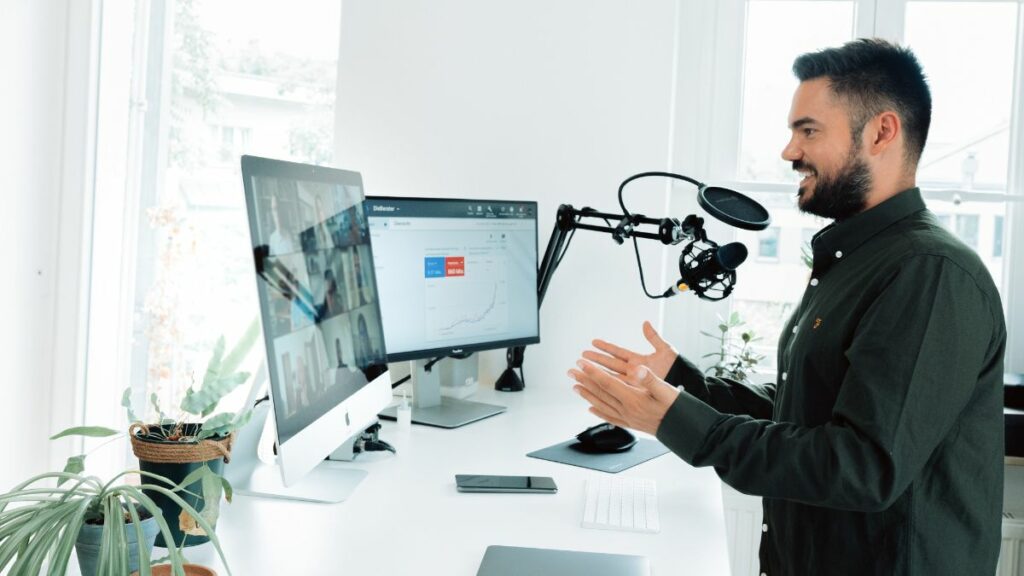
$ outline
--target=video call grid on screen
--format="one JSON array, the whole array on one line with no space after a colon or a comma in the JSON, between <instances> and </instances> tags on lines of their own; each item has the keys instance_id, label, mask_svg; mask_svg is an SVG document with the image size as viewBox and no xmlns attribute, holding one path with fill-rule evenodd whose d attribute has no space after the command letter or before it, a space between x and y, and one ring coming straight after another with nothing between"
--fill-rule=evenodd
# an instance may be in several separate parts
<instances>
[{"instance_id":1,"label":"video call grid on screen","mask_svg":"<svg viewBox=\"0 0 1024 576\"><path fill-rule=\"evenodd\" d=\"M362 184L358 173L327 169L302 174L303 165L266 160L267 170L255 169L246 182L253 240L259 274L258 282L271 376L278 385L271 386L280 443L287 439L362 388L385 368L386 355L368 230L363 204ZM297 173L289 174L287 169L294 166Z\"/></svg>"},{"instance_id":2,"label":"video call grid on screen","mask_svg":"<svg viewBox=\"0 0 1024 576\"><path fill-rule=\"evenodd\" d=\"M461 351L484 350L539 342L539 317L537 299L537 202L379 197L368 196L366 202L384 330L389 361L411 360Z\"/></svg>"}]
</instances>

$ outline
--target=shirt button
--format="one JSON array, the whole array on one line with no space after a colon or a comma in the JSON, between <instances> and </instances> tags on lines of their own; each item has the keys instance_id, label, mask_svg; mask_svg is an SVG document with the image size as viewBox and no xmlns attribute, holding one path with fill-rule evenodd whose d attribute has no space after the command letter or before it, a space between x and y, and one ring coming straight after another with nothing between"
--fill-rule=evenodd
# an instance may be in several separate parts
<instances>
[{"instance_id":1,"label":"shirt button","mask_svg":"<svg viewBox=\"0 0 1024 576\"><path fill-rule=\"evenodd\" d=\"M843 254L843 252L841 251L836 251L835 254L835 256L837 259L842 258Z\"/></svg>"},{"instance_id":2,"label":"shirt button","mask_svg":"<svg viewBox=\"0 0 1024 576\"><path fill-rule=\"evenodd\" d=\"M788 376L788 372L783 372L781 375L781 379L784 381L786 381Z\"/></svg>"},{"instance_id":3,"label":"shirt button","mask_svg":"<svg viewBox=\"0 0 1024 576\"><path fill-rule=\"evenodd\" d=\"M813 278L810 280L810 284L813 288L813 286L817 286L819 284L819 280L815 278Z\"/></svg>"},{"instance_id":4,"label":"shirt button","mask_svg":"<svg viewBox=\"0 0 1024 576\"><path fill-rule=\"evenodd\" d=\"M792 328L792 333L795 334L797 333L798 329L797 325Z\"/></svg>"},{"instance_id":5,"label":"shirt button","mask_svg":"<svg viewBox=\"0 0 1024 576\"><path fill-rule=\"evenodd\" d=\"M765 522L763 525L762 523L762 532L765 533L768 531L768 526Z\"/></svg>"},{"instance_id":6,"label":"shirt button","mask_svg":"<svg viewBox=\"0 0 1024 576\"><path fill-rule=\"evenodd\" d=\"M759 575L762 576L766 576L768 575L764 572L763 572Z\"/></svg>"}]
</instances>

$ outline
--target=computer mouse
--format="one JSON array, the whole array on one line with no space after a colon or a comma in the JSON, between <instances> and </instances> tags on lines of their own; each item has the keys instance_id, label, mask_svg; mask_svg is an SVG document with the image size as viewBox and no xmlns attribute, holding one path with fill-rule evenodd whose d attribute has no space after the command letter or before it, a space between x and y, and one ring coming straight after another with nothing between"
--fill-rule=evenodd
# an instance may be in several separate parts
<instances>
[{"instance_id":1,"label":"computer mouse","mask_svg":"<svg viewBox=\"0 0 1024 576\"><path fill-rule=\"evenodd\" d=\"M575 449L587 453L611 453L622 452L631 448L636 444L637 440L635 436L627 430L608 423L602 423L588 428L576 436L578 443L570 446Z\"/></svg>"}]
</instances>

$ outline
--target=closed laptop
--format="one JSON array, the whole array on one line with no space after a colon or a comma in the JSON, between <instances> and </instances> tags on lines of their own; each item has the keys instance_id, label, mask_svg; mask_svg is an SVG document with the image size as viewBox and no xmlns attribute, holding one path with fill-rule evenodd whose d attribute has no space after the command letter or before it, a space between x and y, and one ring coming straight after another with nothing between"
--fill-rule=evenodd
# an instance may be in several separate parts
<instances>
[{"instance_id":1,"label":"closed laptop","mask_svg":"<svg viewBox=\"0 0 1024 576\"><path fill-rule=\"evenodd\" d=\"M649 559L641 556L517 547L492 545L488 547L476 576L651 576Z\"/></svg>"}]
</instances>

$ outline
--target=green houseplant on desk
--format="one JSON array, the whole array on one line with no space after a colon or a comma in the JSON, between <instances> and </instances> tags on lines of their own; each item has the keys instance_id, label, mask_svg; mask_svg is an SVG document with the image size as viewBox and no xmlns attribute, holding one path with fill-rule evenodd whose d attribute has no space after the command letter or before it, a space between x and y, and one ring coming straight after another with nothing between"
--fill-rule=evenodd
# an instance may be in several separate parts
<instances>
[{"instance_id":1,"label":"green houseplant on desk","mask_svg":"<svg viewBox=\"0 0 1024 576\"><path fill-rule=\"evenodd\" d=\"M249 374L237 369L254 344L260 329L258 321L254 321L237 344L226 354L224 337L217 341L199 388L189 386L180 404L178 418L168 418L158 404L155 394L150 397L150 403L156 415L156 423L144 424L136 417L130 401L130 390L125 390L121 401L133 423L129 431L133 452L139 459L141 470L179 482L190 480L185 498L212 526L216 526L221 496L231 499L231 486L222 476L224 462L229 462L235 431L251 419L251 407L237 413L225 412L214 414L222 398L249 379ZM173 538L171 542L185 547L209 542L209 531L176 502L160 493L153 493L152 497L161 508ZM155 543L159 546L167 545L164 535L159 534ZM207 419L200 423L187 420Z\"/></svg>"},{"instance_id":2,"label":"green houseplant on desk","mask_svg":"<svg viewBox=\"0 0 1024 576\"><path fill-rule=\"evenodd\" d=\"M168 549L169 572L177 576L186 576L182 547L212 541L224 561L214 530L222 495L231 501L231 487L220 474L224 460L228 460L235 430L249 421L252 409L214 414L221 399L250 377L237 369L257 338L260 324L254 321L238 344L226 355L224 338L218 340L199 388L189 387L181 403L179 418L167 418L152 395L156 424L142 424L132 408L129 388L121 398L132 424L128 432L141 469L124 471L107 482L84 474L86 454L70 457L63 471L35 476L0 497L0 572L10 567L12 574L39 574L46 564L46 575L65 574L72 548L76 548L84 576L103 575L124 576L137 569L142 576L151 575L150 551L155 543ZM74 427L52 436L51 440L69 436L104 437L120 435L116 430L102 427ZM124 483L125 476L139 475L139 485ZM201 423L185 422L190 418L207 418Z\"/></svg>"},{"instance_id":3,"label":"green houseplant on desk","mask_svg":"<svg viewBox=\"0 0 1024 576\"><path fill-rule=\"evenodd\" d=\"M138 471L125 471L104 483L99 478L66 472L46 473L31 478L0 497L0 572L10 567L10 574L34 574L63 575L67 569L73 547L76 551L83 576L106 575L126 575L135 570L142 576L151 576L151 550L158 531L169 539L170 532L158 506L144 492L161 493L195 515L199 523L212 533L212 528L199 513L180 497L184 489L165 478ZM173 575L184 576L184 559L180 551L173 546L168 549L168 561ZM120 483L126 476L138 473L142 482L140 486ZM215 535L212 540L222 560L227 564Z\"/></svg>"},{"instance_id":4,"label":"green houseplant on desk","mask_svg":"<svg viewBox=\"0 0 1024 576\"><path fill-rule=\"evenodd\" d=\"M223 464L229 461L235 430L246 424L251 417L251 409L247 408L236 413L228 412L215 413L223 397L249 379L249 373L237 370L259 336L259 321L253 321L237 344L227 353L224 337L218 338L199 387L191 386L186 390L175 418L169 418L160 407L155 394L150 395L150 405L155 416L155 423L143 424L133 410L129 389L125 390L121 401L132 424L128 432L133 452L139 459L140 469L148 473L168 478L187 487L184 498L194 509L198 509L208 525L215 527L222 495L230 501L232 495L231 486L222 476ZM170 545L191 546L208 542L212 533L196 517L174 500L161 493L150 495L161 509L170 529ZM168 546L166 538L162 532L155 541L158 546Z\"/></svg>"}]
</instances>

